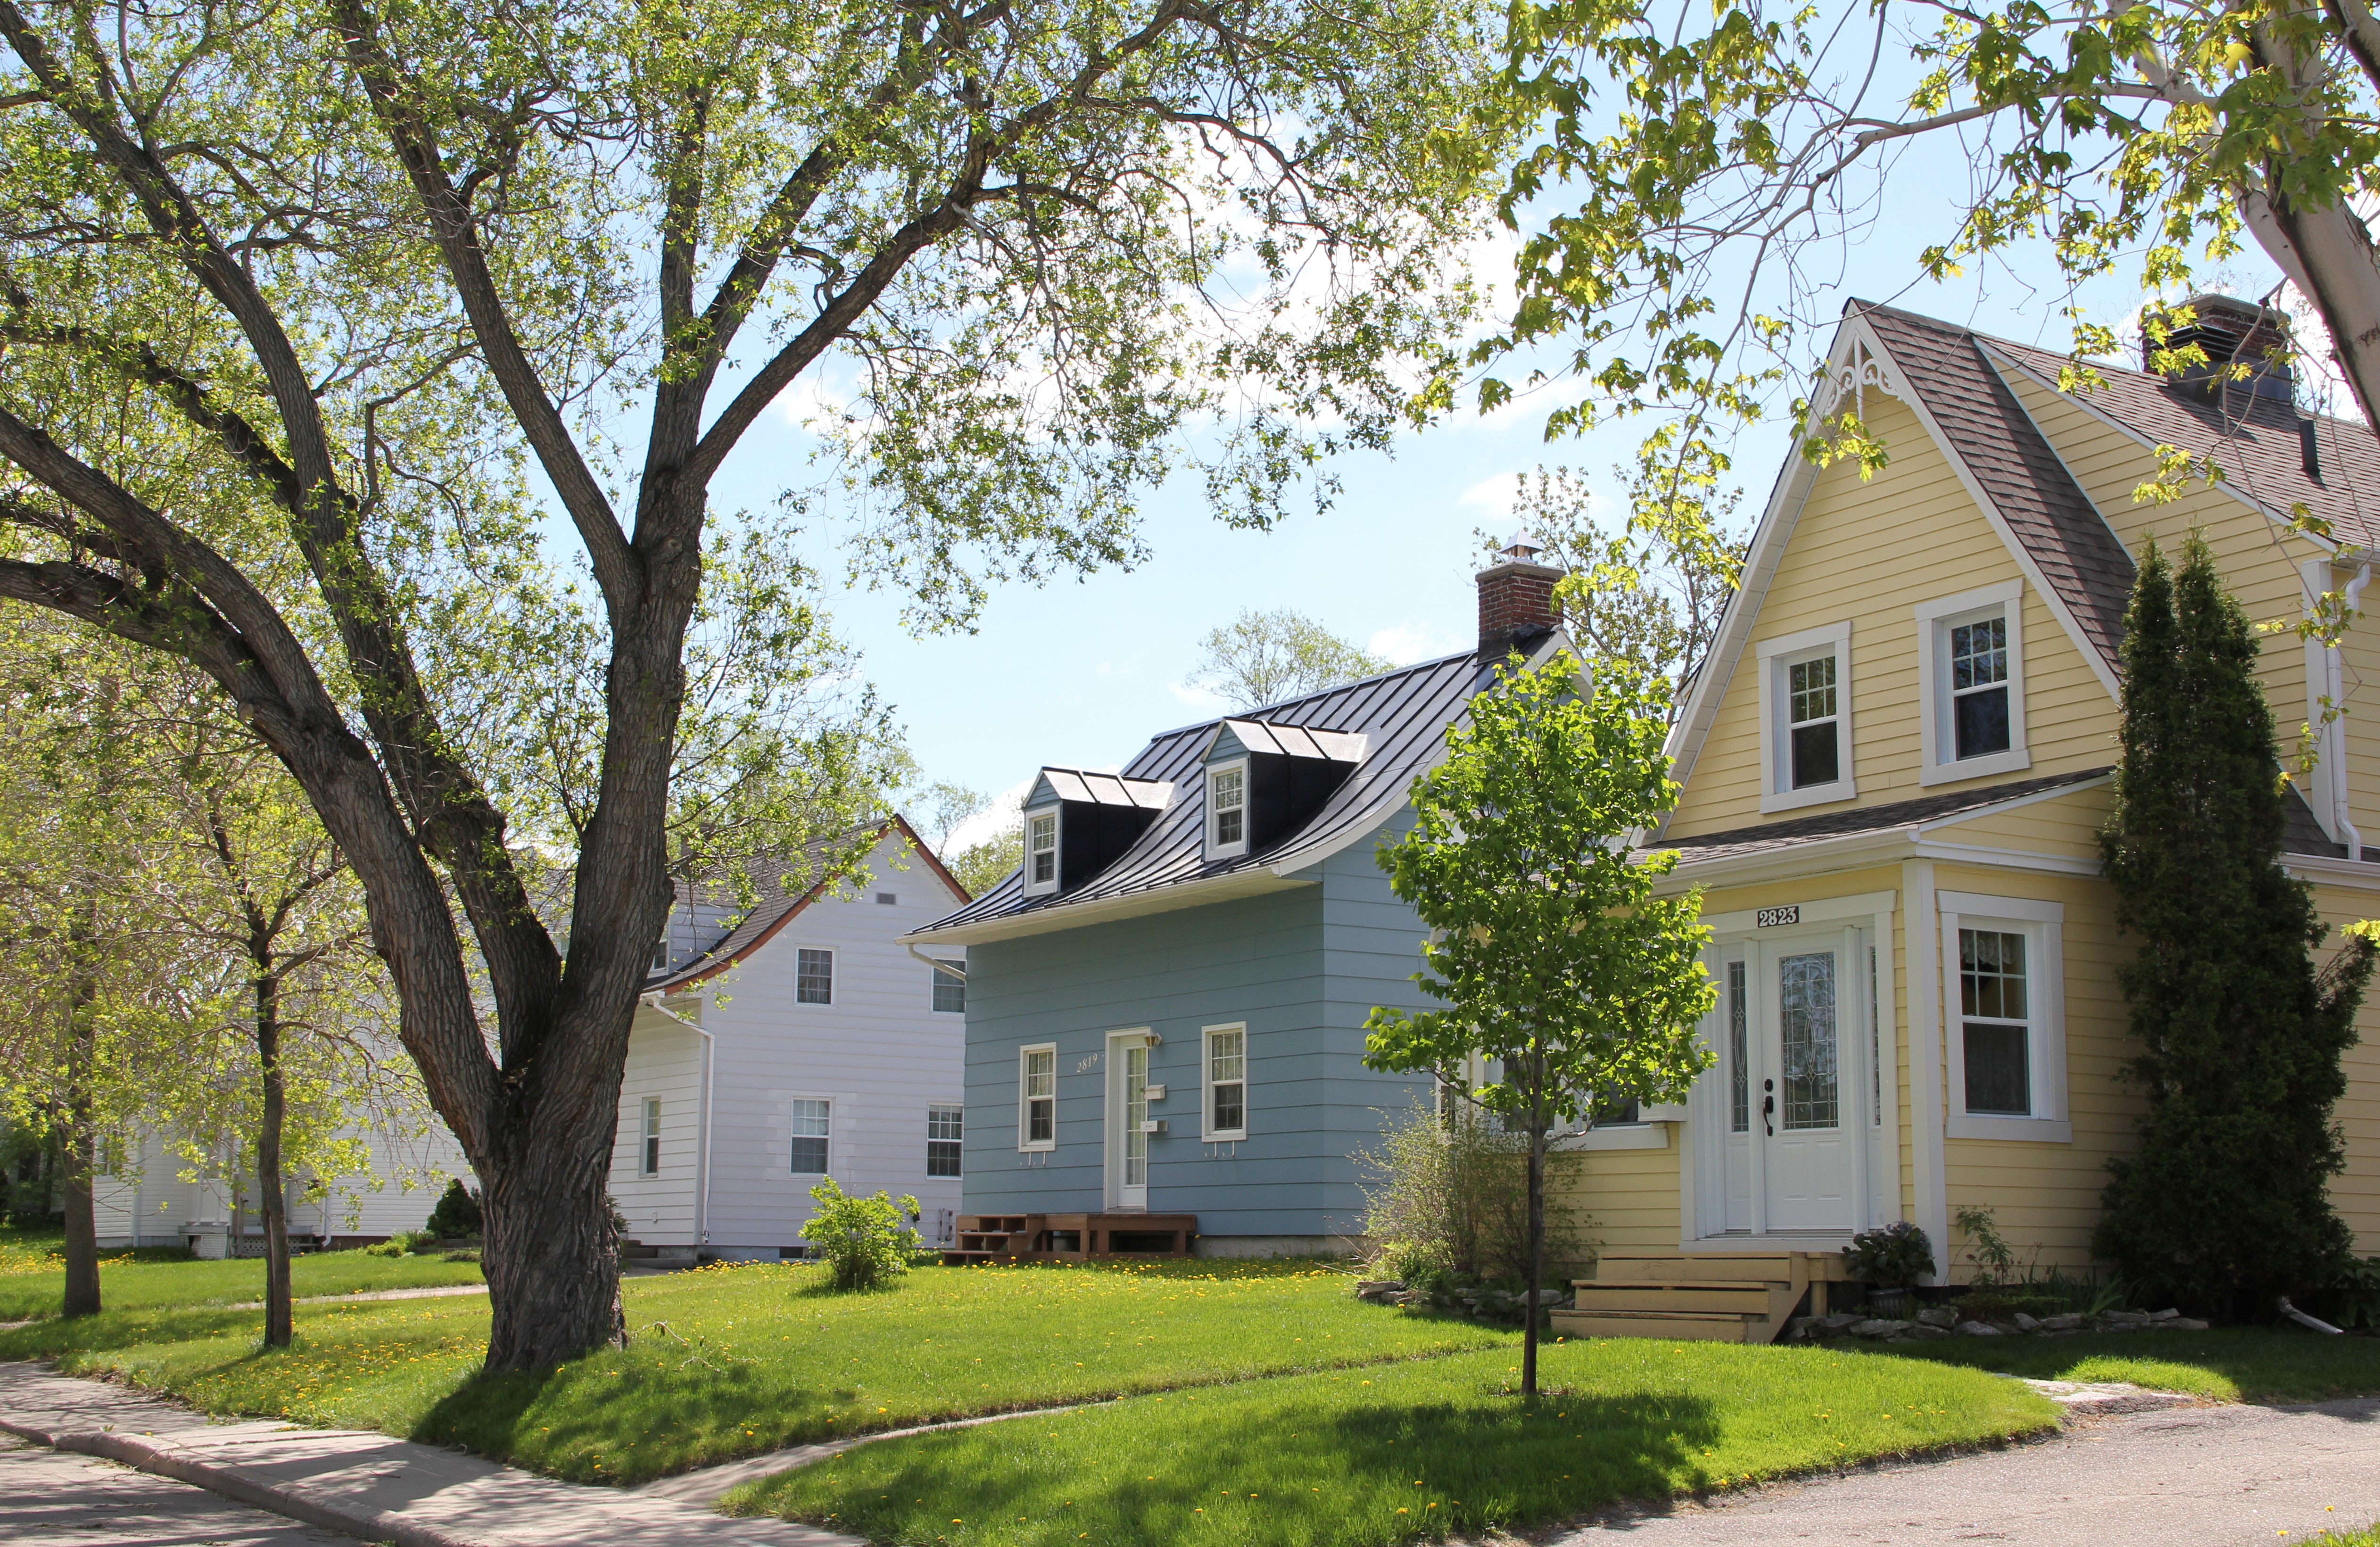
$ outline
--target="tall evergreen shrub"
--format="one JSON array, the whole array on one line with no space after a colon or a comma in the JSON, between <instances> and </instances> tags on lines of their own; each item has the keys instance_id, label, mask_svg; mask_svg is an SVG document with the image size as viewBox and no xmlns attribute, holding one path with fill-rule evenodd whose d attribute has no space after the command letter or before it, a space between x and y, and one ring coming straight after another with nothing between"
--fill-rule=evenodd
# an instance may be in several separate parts
<instances>
[{"instance_id":1,"label":"tall evergreen shrub","mask_svg":"<svg viewBox=\"0 0 2380 1547\"><path fill-rule=\"evenodd\" d=\"M2372 941L2357 933L2321 968L2313 956L2325 937L2308 887L2280 867L2285 813L2271 712L2254 675L2258 651L2249 619L2224 589L2208 546L2193 533L2175 571L2152 542L2141 565L2127 615L2115 811L2101 835L2105 872L2117 890L2119 924L2141 942L2140 956L2120 973L2137 1052L2125 1069L2148 1098L2136 1154L2113 1162L2095 1247L2144 1298L2174 1301L2220 1319L2267 1317L2279 1296L2324 1289L2348 1255L2351 1237L2331 1207L2326 1184L2344 1168L2343 1143L2331 1114L2345 1087L2341 1055L2355 1040L2353 1017L2375 963Z\"/></svg>"}]
</instances>

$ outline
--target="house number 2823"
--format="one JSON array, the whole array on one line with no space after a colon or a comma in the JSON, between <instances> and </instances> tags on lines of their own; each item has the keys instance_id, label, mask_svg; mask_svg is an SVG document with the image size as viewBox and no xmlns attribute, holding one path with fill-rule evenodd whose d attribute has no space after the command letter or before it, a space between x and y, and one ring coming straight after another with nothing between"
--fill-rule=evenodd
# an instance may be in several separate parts
<instances>
[{"instance_id":1,"label":"house number 2823","mask_svg":"<svg viewBox=\"0 0 2380 1547\"><path fill-rule=\"evenodd\" d=\"M1800 920L1799 904L1757 909L1755 913L1755 928L1763 928L1798 924Z\"/></svg>"}]
</instances>

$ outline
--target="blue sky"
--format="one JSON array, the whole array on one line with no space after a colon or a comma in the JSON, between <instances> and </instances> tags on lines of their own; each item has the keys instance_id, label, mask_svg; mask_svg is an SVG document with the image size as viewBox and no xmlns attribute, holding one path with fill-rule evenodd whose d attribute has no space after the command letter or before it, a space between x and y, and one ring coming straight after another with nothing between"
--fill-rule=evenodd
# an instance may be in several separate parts
<instances>
[{"instance_id":1,"label":"blue sky","mask_svg":"<svg viewBox=\"0 0 2380 1547\"><path fill-rule=\"evenodd\" d=\"M994 793L1016 787L1044 762L1111 767L1129 758L1154 732L1212 716L1217 701L1183 686L1205 632L1247 608L1292 607L1401 663L1463 648L1475 634L1475 530L1510 530L1513 477L1543 463L1564 462L1614 489L1613 465L1629 459L1639 430L1624 424L1549 446L1541 439L1548 397L1486 419L1468 409L1402 440L1394 456L1348 456L1334 468L1345 488L1330 512L1299 511L1269 534L1228 530L1209 515L1196 480L1184 480L1149 499L1145 534L1152 554L1144 566L1048 585L996 589L974 634L915 638L901 624L899 594L838 588L828 599L840 632L861 652L863 673L896 709L924 774ZM1967 178L1964 157L1928 168L1925 157L1955 153L1948 144L1905 158L1890 185L1899 202L1864 239L1841 252L1834 282L1796 311L1831 317L1848 296L1894 302L1995 334L2062 349L2071 341L2053 269L2038 252L1945 285L1916 284L1913 257L1921 244L1947 229ZM790 408L756 428L721 478L717 503L759 506L787 483L808 481L808 440ZM1736 448L1744 521L1753 520L1788 448L1781 422L1748 431ZM2095 320L2120 327L2140 298L2129 274L2102 280L2080 298ZM2274 280L2259 261L2222 274L2235 293L2259 294ZM841 558L820 562L839 578Z\"/></svg>"}]
</instances>

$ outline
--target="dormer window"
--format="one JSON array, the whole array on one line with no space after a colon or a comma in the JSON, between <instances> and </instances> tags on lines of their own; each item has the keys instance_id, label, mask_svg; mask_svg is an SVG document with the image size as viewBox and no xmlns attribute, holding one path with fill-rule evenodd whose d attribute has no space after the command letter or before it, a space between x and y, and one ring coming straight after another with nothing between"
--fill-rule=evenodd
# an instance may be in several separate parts
<instances>
[{"instance_id":1,"label":"dormer window","mask_svg":"<svg viewBox=\"0 0 2380 1547\"><path fill-rule=\"evenodd\" d=\"M1211 766L1208 774L1208 857L1211 859L1244 856L1247 847L1247 762L1244 760L1238 762Z\"/></svg>"},{"instance_id":2,"label":"dormer window","mask_svg":"<svg viewBox=\"0 0 2380 1547\"><path fill-rule=\"evenodd\" d=\"M2010 579L2002 584L1917 604L1915 617L1920 660L1919 704L1923 748L1920 784L1928 785L2019 772L2030 767L2025 731L2022 579Z\"/></svg>"},{"instance_id":3,"label":"dormer window","mask_svg":"<svg viewBox=\"0 0 2380 1547\"><path fill-rule=\"evenodd\" d=\"M1050 893L1057 891L1059 873L1059 812L1055 810L1029 813L1026 819L1026 858L1025 876L1025 890L1028 895Z\"/></svg>"}]
</instances>

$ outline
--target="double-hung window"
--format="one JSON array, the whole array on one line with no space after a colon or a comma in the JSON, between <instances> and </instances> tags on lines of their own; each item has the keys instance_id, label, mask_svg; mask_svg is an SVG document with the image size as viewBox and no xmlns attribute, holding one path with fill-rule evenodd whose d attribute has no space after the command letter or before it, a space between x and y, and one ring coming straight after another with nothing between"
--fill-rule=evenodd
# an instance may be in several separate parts
<instances>
[{"instance_id":1,"label":"double-hung window","mask_svg":"<svg viewBox=\"0 0 2380 1547\"><path fill-rule=\"evenodd\" d=\"M926 1175L929 1177L959 1177L962 1174L963 1107L936 1105L928 1108L928 1126Z\"/></svg>"},{"instance_id":2,"label":"double-hung window","mask_svg":"<svg viewBox=\"0 0 2380 1547\"><path fill-rule=\"evenodd\" d=\"M796 950L796 1003L825 1005L832 1004L833 954L832 950L803 947Z\"/></svg>"},{"instance_id":3,"label":"double-hung window","mask_svg":"<svg viewBox=\"0 0 2380 1547\"><path fill-rule=\"evenodd\" d=\"M1247 1033L1245 1023L1208 1027L1203 1031L1205 1066L1202 1138L1208 1141L1239 1140L1247 1135Z\"/></svg>"},{"instance_id":4,"label":"double-hung window","mask_svg":"<svg viewBox=\"0 0 2380 1547\"><path fill-rule=\"evenodd\" d=\"M1914 609L1920 658L1921 785L1928 785L2019 772L2031 766L2025 737L2022 632L2022 580L2012 581L1922 603Z\"/></svg>"},{"instance_id":5,"label":"double-hung window","mask_svg":"<svg viewBox=\"0 0 2380 1547\"><path fill-rule=\"evenodd\" d=\"M1018 1108L1018 1149L1025 1151L1047 1151L1055 1149L1056 1050L1053 1044L1020 1049Z\"/></svg>"},{"instance_id":6,"label":"double-hung window","mask_svg":"<svg viewBox=\"0 0 2380 1547\"><path fill-rule=\"evenodd\" d=\"M1059 810L1050 810L1026 812L1024 873L1025 890L1027 895L1040 895L1056 892L1059 883Z\"/></svg>"},{"instance_id":7,"label":"double-hung window","mask_svg":"<svg viewBox=\"0 0 2380 1547\"><path fill-rule=\"evenodd\" d=\"M832 1101L821 1099L796 1099L791 1102L790 1171L795 1175L826 1175L830 1171L832 1123Z\"/></svg>"},{"instance_id":8,"label":"double-hung window","mask_svg":"<svg viewBox=\"0 0 2380 1547\"><path fill-rule=\"evenodd\" d=\"M938 965L932 970L930 1007L933 1011L943 1013L964 1013L965 1006L965 984L963 973Z\"/></svg>"},{"instance_id":9,"label":"double-hung window","mask_svg":"<svg viewBox=\"0 0 2380 1547\"><path fill-rule=\"evenodd\" d=\"M2071 1137L2067 1107L2062 982L2062 905L2040 900L1943 892L1937 897L1942 915L1945 1012L1951 1030L1949 1137L2063 1142Z\"/></svg>"},{"instance_id":10,"label":"double-hung window","mask_svg":"<svg viewBox=\"0 0 2380 1547\"><path fill-rule=\"evenodd\" d=\"M1759 642L1755 647L1763 695L1761 722L1764 769L1761 810L1775 811L1851 798L1856 796L1852 724L1852 625L1847 622Z\"/></svg>"},{"instance_id":11,"label":"double-hung window","mask_svg":"<svg viewBox=\"0 0 2380 1547\"><path fill-rule=\"evenodd\" d=\"M660 1170L662 1107L661 1100L647 1098L641 1103L641 1127L638 1175L649 1177L657 1175Z\"/></svg>"},{"instance_id":12,"label":"double-hung window","mask_svg":"<svg viewBox=\"0 0 2380 1547\"><path fill-rule=\"evenodd\" d=\"M1212 766L1207 772L1208 814L1207 855L1210 860L1242 856L1247 852L1247 763L1244 761Z\"/></svg>"}]
</instances>

